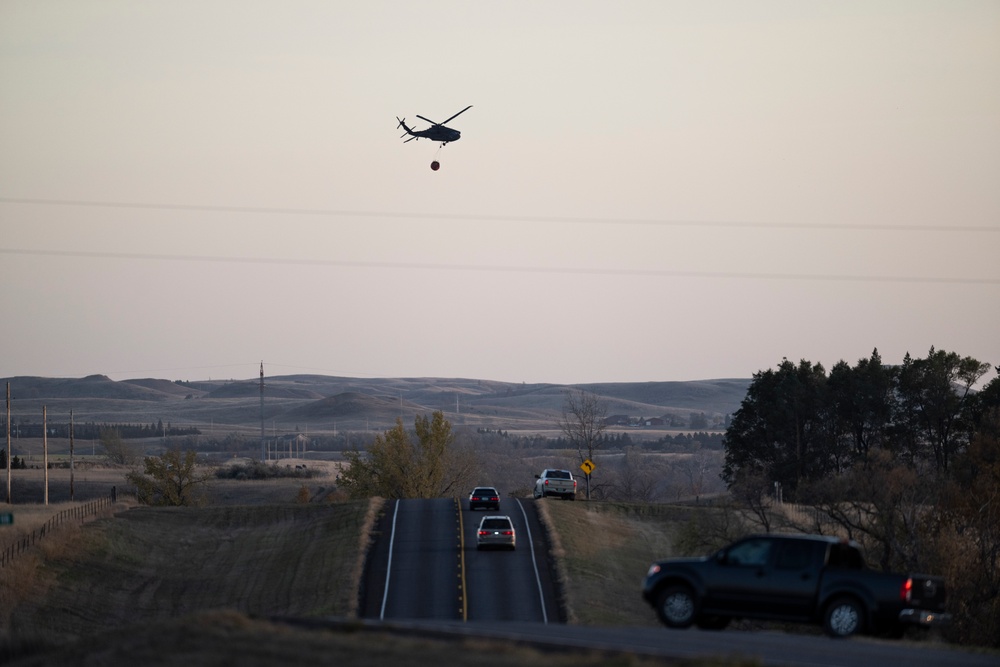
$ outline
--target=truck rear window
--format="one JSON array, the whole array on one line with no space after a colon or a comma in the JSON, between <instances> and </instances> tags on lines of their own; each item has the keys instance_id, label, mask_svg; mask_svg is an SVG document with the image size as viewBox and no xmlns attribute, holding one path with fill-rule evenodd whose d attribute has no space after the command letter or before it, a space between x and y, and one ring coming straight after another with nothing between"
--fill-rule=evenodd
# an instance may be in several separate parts
<instances>
[{"instance_id":1,"label":"truck rear window","mask_svg":"<svg viewBox=\"0 0 1000 667\"><path fill-rule=\"evenodd\" d=\"M570 473L567 471L556 470L558 471L550 471L547 478L554 479L570 479Z\"/></svg>"}]
</instances>

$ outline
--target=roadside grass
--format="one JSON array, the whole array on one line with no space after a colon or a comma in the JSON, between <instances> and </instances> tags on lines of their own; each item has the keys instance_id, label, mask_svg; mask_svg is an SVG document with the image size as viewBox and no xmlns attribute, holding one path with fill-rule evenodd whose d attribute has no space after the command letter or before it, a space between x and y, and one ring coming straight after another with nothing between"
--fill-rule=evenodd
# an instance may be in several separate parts
<instances>
[{"instance_id":1,"label":"roadside grass","mask_svg":"<svg viewBox=\"0 0 1000 667\"><path fill-rule=\"evenodd\" d=\"M688 518L689 510L679 507L621 503L569 502L547 499L538 503L542 521L548 524L554 553L559 562L563 590L570 622L585 625L618 626L657 626L658 622L654 612L642 599L640 593L642 580L650 564L656 560L676 555L674 544L679 530Z\"/></svg>"}]
</instances>

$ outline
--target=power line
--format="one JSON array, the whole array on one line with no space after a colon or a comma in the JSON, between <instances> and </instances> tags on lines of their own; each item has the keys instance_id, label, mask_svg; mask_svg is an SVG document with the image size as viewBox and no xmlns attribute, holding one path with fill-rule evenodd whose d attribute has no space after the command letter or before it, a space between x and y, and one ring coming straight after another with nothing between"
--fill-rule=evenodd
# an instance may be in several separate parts
<instances>
[{"instance_id":1,"label":"power line","mask_svg":"<svg viewBox=\"0 0 1000 667\"><path fill-rule=\"evenodd\" d=\"M630 218L599 218L564 216L527 216L472 214L419 213L334 209L317 209L286 207L226 206L53 199L0 197L0 203L71 207L248 214L406 219L415 220L441 220L499 222L542 222L547 223L711 228L780 229L803 231L858 231L1000 233L1000 226L954 225L921 225L905 224L899 225L864 223L814 223L690 220L665 220Z\"/></svg>"},{"instance_id":2,"label":"power line","mask_svg":"<svg viewBox=\"0 0 1000 667\"><path fill-rule=\"evenodd\" d=\"M266 257L246 257L137 253L116 253L100 251L70 251L0 248L0 254L26 256L71 257L89 259L141 260L150 261L175 261L264 265L324 266L348 268L442 271L520 273L527 274L615 276L675 278L697 278L850 282L936 284L1000 285L1000 278L934 277L831 274L795 274L707 271L682 271L651 269L609 269L578 267L554 267L398 262L369 262L352 260L306 259Z\"/></svg>"}]
</instances>

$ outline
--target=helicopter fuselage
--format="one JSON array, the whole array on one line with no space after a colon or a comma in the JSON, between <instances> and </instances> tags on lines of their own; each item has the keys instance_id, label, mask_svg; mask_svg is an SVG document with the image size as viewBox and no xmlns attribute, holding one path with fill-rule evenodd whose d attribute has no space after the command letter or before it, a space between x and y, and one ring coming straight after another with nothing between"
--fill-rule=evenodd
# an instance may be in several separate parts
<instances>
[{"instance_id":1,"label":"helicopter fuselage","mask_svg":"<svg viewBox=\"0 0 1000 667\"><path fill-rule=\"evenodd\" d=\"M426 138L435 141L447 143L456 141L460 139L461 135L459 131L443 126L433 126L425 130L411 131L408 133L419 138Z\"/></svg>"}]
</instances>

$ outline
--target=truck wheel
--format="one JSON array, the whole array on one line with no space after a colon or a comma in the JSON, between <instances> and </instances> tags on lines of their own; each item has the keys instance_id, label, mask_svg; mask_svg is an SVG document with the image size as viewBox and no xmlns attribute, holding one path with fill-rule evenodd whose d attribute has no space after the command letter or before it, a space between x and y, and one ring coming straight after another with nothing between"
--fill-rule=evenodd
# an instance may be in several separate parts
<instances>
[{"instance_id":1,"label":"truck wheel","mask_svg":"<svg viewBox=\"0 0 1000 667\"><path fill-rule=\"evenodd\" d=\"M682 584L668 586L662 591L657 600L656 611L660 620L668 627L680 629L688 628L693 624L696 617L696 599L690 587Z\"/></svg>"},{"instance_id":2,"label":"truck wheel","mask_svg":"<svg viewBox=\"0 0 1000 667\"><path fill-rule=\"evenodd\" d=\"M864 628L864 611L858 600L852 597L840 597L832 601L827 607L824 616L824 630L830 636L836 638L846 638L862 632Z\"/></svg>"}]
</instances>

